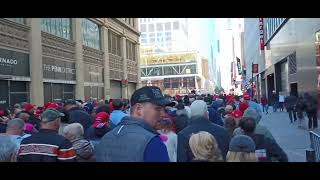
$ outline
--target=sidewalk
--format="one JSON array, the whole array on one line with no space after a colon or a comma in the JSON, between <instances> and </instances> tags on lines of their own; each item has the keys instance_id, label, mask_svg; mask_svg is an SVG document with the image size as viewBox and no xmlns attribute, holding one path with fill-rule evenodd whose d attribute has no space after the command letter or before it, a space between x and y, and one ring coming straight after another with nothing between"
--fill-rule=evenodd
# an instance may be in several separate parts
<instances>
[{"instance_id":1,"label":"sidewalk","mask_svg":"<svg viewBox=\"0 0 320 180\"><path fill-rule=\"evenodd\" d=\"M309 132L307 128L307 119L302 123L304 127L299 127L299 123L298 121L292 124L290 122L287 112L272 112L272 110L270 107L269 114L264 114L259 124L266 126L269 129L279 145L280 145L287 154L290 162L305 162L306 159L305 154L305 150L310 147ZM320 133L320 129L316 129L315 132Z\"/></svg>"}]
</instances>

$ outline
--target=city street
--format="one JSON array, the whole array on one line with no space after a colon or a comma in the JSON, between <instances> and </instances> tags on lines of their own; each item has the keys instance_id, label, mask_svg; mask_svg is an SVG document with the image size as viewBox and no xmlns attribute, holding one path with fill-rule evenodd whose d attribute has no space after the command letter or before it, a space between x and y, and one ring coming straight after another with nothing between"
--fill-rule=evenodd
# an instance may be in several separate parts
<instances>
[{"instance_id":1,"label":"city street","mask_svg":"<svg viewBox=\"0 0 320 180\"><path fill-rule=\"evenodd\" d=\"M260 124L265 126L269 129L279 145L280 145L287 154L290 162L305 162L306 160L305 154L305 150L310 147L310 142L309 135L307 127L307 119L302 123L303 127L299 127L298 121L291 125L287 112L272 112L271 107L269 110L269 114L264 114L262 120L261 118ZM320 129L316 129L315 132L320 133Z\"/></svg>"}]
</instances>

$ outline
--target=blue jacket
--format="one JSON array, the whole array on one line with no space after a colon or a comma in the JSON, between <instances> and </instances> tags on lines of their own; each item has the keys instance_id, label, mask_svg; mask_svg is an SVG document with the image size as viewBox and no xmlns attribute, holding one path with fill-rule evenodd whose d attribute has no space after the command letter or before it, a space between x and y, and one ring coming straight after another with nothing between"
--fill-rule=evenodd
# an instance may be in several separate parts
<instances>
[{"instance_id":1,"label":"blue jacket","mask_svg":"<svg viewBox=\"0 0 320 180\"><path fill-rule=\"evenodd\" d=\"M221 114L217 112L218 111L211 107L208 107L209 116L209 120L213 123L218 125L223 126L224 124L221 117Z\"/></svg>"}]
</instances>

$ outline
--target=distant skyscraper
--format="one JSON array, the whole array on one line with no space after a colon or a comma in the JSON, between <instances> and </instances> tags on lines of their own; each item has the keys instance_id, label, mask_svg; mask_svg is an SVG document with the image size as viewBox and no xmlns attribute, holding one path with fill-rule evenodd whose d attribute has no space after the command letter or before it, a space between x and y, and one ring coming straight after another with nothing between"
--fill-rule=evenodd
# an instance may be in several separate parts
<instances>
[{"instance_id":1,"label":"distant skyscraper","mask_svg":"<svg viewBox=\"0 0 320 180\"><path fill-rule=\"evenodd\" d=\"M160 48L167 52L184 51L188 51L188 22L187 18L139 18L139 26L141 33L140 42L142 46L155 46Z\"/></svg>"}]
</instances>

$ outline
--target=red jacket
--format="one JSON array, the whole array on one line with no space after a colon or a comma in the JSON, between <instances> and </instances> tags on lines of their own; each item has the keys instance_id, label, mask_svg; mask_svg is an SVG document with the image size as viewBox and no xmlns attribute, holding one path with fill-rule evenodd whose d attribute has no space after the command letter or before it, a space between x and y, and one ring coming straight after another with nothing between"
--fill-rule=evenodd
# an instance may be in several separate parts
<instances>
[{"instance_id":1,"label":"red jacket","mask_svg":"<svg viewBox=\"0 0 320 180\"><path fill-rule=\"evenodd\" d=\"M268 102L267 98L262 97L261 100L262 105L264 105L268 104Z\"/></svg>"}]
</instances>

